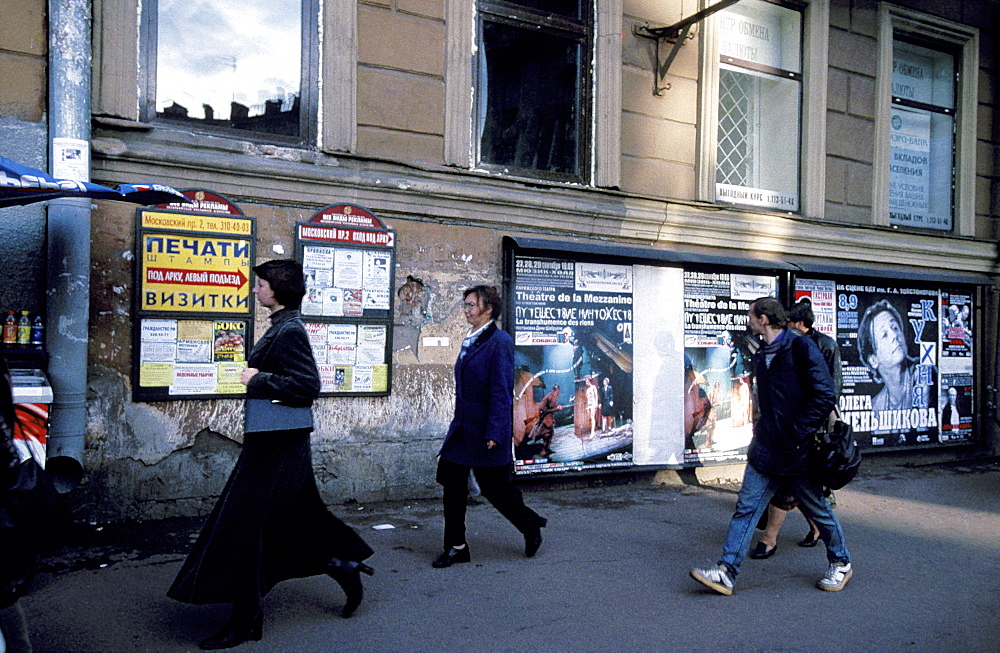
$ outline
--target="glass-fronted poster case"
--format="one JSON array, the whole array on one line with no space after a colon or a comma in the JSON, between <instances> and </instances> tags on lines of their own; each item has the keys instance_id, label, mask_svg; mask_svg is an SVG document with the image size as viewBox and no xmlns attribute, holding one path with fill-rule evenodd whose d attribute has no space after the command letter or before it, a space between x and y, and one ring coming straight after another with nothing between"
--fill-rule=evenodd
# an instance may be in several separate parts
<instances>
[{"instance_id":1,"label":"glass-fronted poster case","mask_svg":"<svg viewBox=\"0 0 1000 653\"><path fill-rule=\"evenodd\" d=\"M633 287L632 266L581 262L561 259L514 256L510 303L515 349L514 425L515 469L520 473L590 469L631 466L633 461L632 334Z\"/></svg>"},{"instance_id":2,"label":"glass-fronted poster case","mask_svg":"<svg viewBox=\"0 0 1000 653\"><path fill-rule=\"evenodd\" d=\"M248 320L229 320L225 321L155 318L144 318L139 322L139 387L148 391L156 389L166 390L166 398L173 399L181 395L203 397L207 395L244 395L245 388L240 381L241 372L246 366L247 347L246 340Z\"/></svg>"},{"instance_id":3,"label":"glass-fronted poster case","mask_svg":"<svg viewBox=\"0 0 1000 653\"><path fill-rule=\"evenodd\" d=\"M515 341L515 363L513 436L516 472L526 474L637 466L688 467L745 462L753 431L755 406L753 358L762 342L747 329L749 307L756 298L778 297L790 310L795 303L808 303L814 318L811 329L835 339L841 352L842 392L838 400L842 418L852 426L858 442L868 452L972 443L977 439L975 325L979 292L976 286L837 276L829 278L798 277L787 267L720 262L628 264L626 255L597 261L595 253L558 251L526 238L531 248L512 247L505 261L507 311L503 323Z\"/></svg>"},{"instance_id":4,"label":"glass-fronted poster case","mask_svg":"<svg viewBox=\"0 0 1000 653\"><path fill-rule=\"evenodd\" d=\"M136 401L146 401L245 396L245 387L239 382L252 337L251 265L254 255L254 222L227 199L201 189L183 192L194 202L188 210L178 204L163 208L137 210L137 247L133 342L133 396Z\"/></svg>"},{"instance_id":5,"label":"glass-fronted poster case","mask_svg":"<svg viewBox=\"0 0 1000 653\"><path fill-rule=\"evenodd\" d=\"M391 391L391 333L395 243L395 234L366 209L350 205L334 205L319 211L308 223L296 225L296 254L303 265L307 287L301 310L321 376L323 394L345 396L385 396Z\"/></svg>"},{"instance_id":6,"label":"glass-fronted poster case","mask_svg":"<svg viewBox=\"0 0 1000 653\"><path fill-rule=\"evenodd\" d=\"M777 296L778 282L777 276L695 271L684 271L684 463L691 464L744 460L753 432L752 378L752 356L756 349L756 341L747 331L748 312L751 301L763 296Z\"/></svg>"}]
</instances>

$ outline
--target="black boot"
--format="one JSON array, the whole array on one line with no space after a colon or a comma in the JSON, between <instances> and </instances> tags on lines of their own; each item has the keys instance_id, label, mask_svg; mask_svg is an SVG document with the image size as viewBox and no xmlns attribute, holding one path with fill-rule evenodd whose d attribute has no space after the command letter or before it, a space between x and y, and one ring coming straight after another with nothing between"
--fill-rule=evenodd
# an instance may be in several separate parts
<instances>
[{"instance_id":1,"label":"black boot","mask_svg":"<svg viewBox=\"0 0 1000 653\"><path fill-rule=\"evenodd\" d=\"M547 527L547 520L542 517L535 527L524 534L525 542L524 556L529 557L534 557L540 547L543 539L541 533L541 528Z\"/></svg>"},{"instance_id":2,"label":"black boot","mask_svg":"<svg viewBox=\"0 0 1000 653\"><path fill-rule=\"evenodd\" d=\"M346 599L342 612L344 619L352 616L360 604L363 597L363 588L360 578L360 573L364 573L370 576L375 572L370 566L358 561L342 560L334 557L329 563L327 569L327 574L341 586L345 593Z\"/></svg>"},{"instance_id":3,"label":"black boot","mask_svg":"<svg viewBox=\"0 0 1000 653\"><path fill-rule=\"evenodd\" d=\"M249 640L260 641L262 637L262 631L263 613L259 606L245 609L234 607L228 621L222 629L213 635L204 639L199 643L199 647L204 650L215 650L235 647Z\"/></svg>"}]
</instances>

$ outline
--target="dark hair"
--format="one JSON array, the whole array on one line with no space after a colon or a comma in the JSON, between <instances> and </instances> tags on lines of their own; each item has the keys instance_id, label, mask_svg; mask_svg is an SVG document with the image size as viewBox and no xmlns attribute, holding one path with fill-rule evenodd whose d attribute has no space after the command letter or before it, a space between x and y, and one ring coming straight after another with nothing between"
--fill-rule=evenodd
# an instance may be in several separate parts
<instances>
[{"instance_id":1,"label":"dark hair","mask_svg":"<svg viewBox=\"0 0 1000 653\"><path fill-rule=\"evenodd\" d=\"M499 319L502 309L502 300L498 290L495 286L477 285L464 290L463 299L470 295L475 294L483 306L487 306L491 308L491 317L495 320Z\"/></svg>"},{"instance_id":2,"label":"dark hair","mask_svg":"<svg viewBox=\"0 0 1000 653\"><path fill-rule=\"evenodd\" d=\"M767 316L771 326L779 328L783 328L788 318L787 313L781 302L772 297L761 297L751 302L750 309L758 318L762 316Z\"/></svg>"},{"instance_id":3,"label":"dark hair","mask_svg":"<svg viewBox=\"0 0 1000 653\"><path fill-rule=\"evenodd\" d=\"M268 282L279 304L287 308L298 309L301 305L302 298L305 293L305 281L302 267L300 263L291 259L279 259L265 262L252 269L258 277Z\"/></svg>"},{"instance_id":4,"label":"dark hair","mask_svg":"<svg viewBox=\"0 0 1000 653\"><path fill-rule=\"evenodd\" d=\"M793 322L801 322L807 329L811 329L814 323L815 318L814 313L809 303L805 301L800 301L793 304L788 313L788 321Z\"/></svg>"},{"instance_id":5,"label":"dark hair","mask_svg":"<svg viewBox=\"0 0 1000 653\"><path fill-rule=\"evenodd\" d=\"M877 370L873 369L868 360L875 352L873 328L873 320L879 314L884 312L888 313L894 318L902 334L904 327L904 323L897 309L889 303L888 299L882 299L868 307L860 320L857 335L859 355L863 364L873 371L877 381L881 379ZM902 365L905 368L917 361L909 354L908 345L904 339L903 345L904 353L904 359Z\"/></svg>"}]
</instances>

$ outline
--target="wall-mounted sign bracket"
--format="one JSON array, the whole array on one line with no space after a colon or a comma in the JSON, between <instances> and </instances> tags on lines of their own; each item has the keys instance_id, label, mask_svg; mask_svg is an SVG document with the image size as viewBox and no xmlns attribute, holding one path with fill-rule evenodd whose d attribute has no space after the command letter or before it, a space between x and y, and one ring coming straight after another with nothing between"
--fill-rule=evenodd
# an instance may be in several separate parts
<instances>
[{"instance_id":1,"label":"wall-mounted sign bracket","mask_svg":"<svg viewBox=\"0 0 1000 653\"><path fill-rule=\"evenodd\" d=\"M688 37L691 27L695 24L717 12L734 4L740 0L721 0L716 3L671 26L652 28L648 24L642 25L633 25L632 31L635 36L654 40L656 44L653 91L653 96L661 96L663 91L670 89L670 82L660 87L660 82L665 76L677 54L681 46ZM660 43L665 40L674 43L664 62L660 63Z\"/></svg>"}]
</instances>

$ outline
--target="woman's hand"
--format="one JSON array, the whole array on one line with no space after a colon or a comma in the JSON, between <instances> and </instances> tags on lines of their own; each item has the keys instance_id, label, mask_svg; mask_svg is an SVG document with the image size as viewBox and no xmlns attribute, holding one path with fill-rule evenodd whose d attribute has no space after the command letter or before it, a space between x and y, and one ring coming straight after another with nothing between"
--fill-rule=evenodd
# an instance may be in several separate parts
<instances>
[{"instance_id":1,"label":"woman's hand","mask_svg":"<svg viewBox=\"0 0 1000 653\"><path fill-rule=\"evenodd\" d=\"M247 387L249 383L254 376L261 371L257 368L251 368L247 367L241 371L241 383Z\"/></svg>"},{"instance_id":2,"label":"woman's hand","mask_svg":"<svg viewBox=\"0 0 1000 653\"><path fill-rule=\"evenodd\" d=\"M488 440L486 445L487 449L491 449L498 444L497 443L497 442L493 440Z\"/></svg>"}]
</instances>

